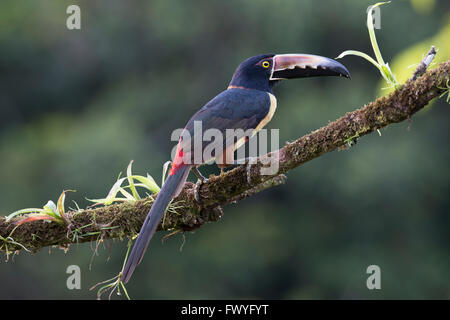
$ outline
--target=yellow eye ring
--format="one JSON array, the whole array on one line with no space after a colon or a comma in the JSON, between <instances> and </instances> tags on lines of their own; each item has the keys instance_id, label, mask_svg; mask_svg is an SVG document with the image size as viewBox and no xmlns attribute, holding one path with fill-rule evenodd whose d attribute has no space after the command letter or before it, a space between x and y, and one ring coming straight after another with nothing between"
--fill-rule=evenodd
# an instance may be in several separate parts
<instances>
[{"instance_id":1,"label":"yellow eye ring","mask_svg":"<svg viewBox=\"0 0 450 320\"><path fill-rule=\"evenodd\" d=\"M264 68L267 68L271 65L270 64L268 61L264 61L263 60L262 65Z\"/></svg>"}]
</instances>

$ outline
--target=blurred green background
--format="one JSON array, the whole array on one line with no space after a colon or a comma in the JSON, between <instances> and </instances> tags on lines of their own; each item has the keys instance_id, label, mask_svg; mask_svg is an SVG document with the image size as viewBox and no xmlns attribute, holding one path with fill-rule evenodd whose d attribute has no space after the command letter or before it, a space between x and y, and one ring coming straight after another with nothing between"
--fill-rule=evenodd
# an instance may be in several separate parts
<instances>
[{"instance_id":1,"label":"blurred green background","mask_svg":"<svg viewBox=\"0 0 450 320\"><path fill-rule=\"evenodd\" d=\"M0 215L6 215L21 208L42 206L50 199L55 201L63 189L77 189L65 200L72 207L71 199L86 207L89 203L84 199L104 197L120 172L133 160L136 174L150 173L159 183L163 163L168 160L174 143L169 140L172 130L183 126L194 112L226 87L236 66L247 57L261 53L310 53L333 57L350 48L372 54L366 26L366 8L375 1L287 1L267 0L197 1L165 0L137 1L102 0L94 1L66 1L2 0L0 9ZM364 137L350 150L327 154L289 173L287 184L226 208L223 219L186 235L186 242L181 253L182 236L176 235L162 245L158 234L127 288L132 298L185 299L269 298L274 299L394 299L450 298L450 243L448 122L450 110L443 98L408 121L383 129L381 137L376 134ZM0 299L95 299L97 293L88 289L93 285L114 276L120 270L126 249L126 241L107 241L93 259L93 244L73 245L67 253L57 249L45 249L34 255L23 252L6 263L4 253L0 257ZM336 78L313 78L286 82L277 87L278 110L268 128L280 128L281 144L310 132L384 94L381 76L373 66L357 57L347 57L342 60L352 74L351 82ZM381 30L377 30L377 37L384 57L398 74L408 76L433 43L439 50L439 61L450 59L450 3L445 0L395 0L381 8ZM66 289L66 267L73 264L81 266L82 290ZM373 264L380 265L382 290L366 289L366 268ZM66 9L71 3L81 6L81 30L68 30Z\"/></svg>"}]
</instances>

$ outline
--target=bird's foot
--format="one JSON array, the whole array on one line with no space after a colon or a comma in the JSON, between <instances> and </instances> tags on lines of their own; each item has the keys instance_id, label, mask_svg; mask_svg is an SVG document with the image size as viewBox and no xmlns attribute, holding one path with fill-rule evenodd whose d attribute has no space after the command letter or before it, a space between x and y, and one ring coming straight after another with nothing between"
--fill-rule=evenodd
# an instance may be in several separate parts
<instances>
[{"instance_id":1,"label":"bird's foot","mask_svg":"<svg viewBox=\"0 0 450 320\"><path fill-rule=\"evenodd\" d=\"M247 157L247 158L236 160L234 164L236 165L240 165L244 164L246 165L247 183L252 187L254 187L254 185L251 180L251 167L252 165L257 163L258 158L256 157Z\"/></svg>"},{"instance_id":2,"label":"bird's foot","mask_svg":"<svg viewBox=\"0 0 450 320\"><path fill-rule=\"evenodd\" d=\"M249 161L246 166L247 182L251 187L254 187L254 185L251 180L251 165L252 165Z\"/></svg>"},{"instance_id":3,"label":"bird's foot","mask_svg":"<svg viewBox=\"0 0 450 320\"><path fill-rule=\"evenodd\" d=\"M200 201L199 190L202 184L208 181L208 179L204 177L196 167L192 167L192 169L191 169L194 174L198 179L197 183L195 184L194 191L194 197L196 201L200 203Z\"/></svg>"},{"instance_id":4,"label":"bird's foot","mask_svg":"<svg viewBox=\"0 0 450 320\"><path fill-rule=\"evenodd\" d=\"M204 183L208 182L208 178L200 179L200 177L195 185L194 190L194 199L199 203L201 202L199 194L199 191L201 187Z\"/></svg>"},{"instance_id":5,"label":"bird's foot","mask_svg":"<svg viewBox=\"0 0 450 320\"><path fill-rule=\"evenodd\" d=\"M192 167L191 170L194 174L199 180L207 180L207 178L202 175L200 171L199 171L197 167Z\"/></svg>"}]
</instances>

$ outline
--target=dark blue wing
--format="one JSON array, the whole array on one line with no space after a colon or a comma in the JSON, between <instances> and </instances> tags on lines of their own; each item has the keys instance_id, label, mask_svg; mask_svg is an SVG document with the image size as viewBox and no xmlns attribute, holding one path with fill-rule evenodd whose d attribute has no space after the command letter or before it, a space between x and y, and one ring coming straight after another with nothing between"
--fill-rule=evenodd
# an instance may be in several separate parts
<instances>
[{"instance_id":1,"label":"dark blue wing","mask_svg":"<svg viewBox=\"0 0 450 320\"><path fill-rule=\"evenodd\" d=\"M192 158L195 151L199 154L198 149L204 150L207 145L210 148L222 148L221 151L230 146L231 143L235 143L240 137L236 136L234 140L226 138L226 129L242 129L244 132L250 129L255 129L267 115L270 109L270 95L266 92L255 90L239 89L229 89L219 94L202 108L190 119L185 128L185 131L189 132L189 138L185 138L180 141L181 147L186 155L190 153ZM202 136L207 133L207 129L215 129L223 135L223 139L219 142L214 139L210 141L203 141ZM197 130L195 130L195 121L200 121L201 125L201 130L199 130L199 123L197 123ZM195 144L191 139L197 139L202 142ZM204 158L202 162L210 160ZM213 135L215 131L210 131Z\"/></svg>"}]
</instances>

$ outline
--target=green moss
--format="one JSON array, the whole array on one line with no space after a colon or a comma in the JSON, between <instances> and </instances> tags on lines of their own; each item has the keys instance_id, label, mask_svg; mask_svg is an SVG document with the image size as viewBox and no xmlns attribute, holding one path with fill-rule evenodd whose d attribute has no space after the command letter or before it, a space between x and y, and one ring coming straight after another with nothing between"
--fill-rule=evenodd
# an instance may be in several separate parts
<instances>
[{"instance_id":1,"label":"green moss","mask_svg":"<svg viewBox=\"0 0 450 320\"><path fill-rule=\"evenodd\" d=\"M253 182L265 182L323 154L343 146L351 137L361 137L390 124L408 119L416 112L423 108L429 101L447 92L450 72L450 61L441 64L436 68L427 72L415 81L409 81L389 95L367 104L362 108L348 113L328 125L285 145L282 149L278 150L279 158L279 172L272 176L259 175L260 163L253 165L251 172ZM26 248L33 252L50 245L57 245L67 247L70 243L79 242L96 241L100 235L101 239L114 238L122 239L136 235L149 211L153 202L152 197L98 208L67 213L68 226L50 222L37 221L16 225L17 219L6 222L4 217L0 217L0 237L15 239L7 242L9 252ZM157 230L194 230L205 223L219 220L224 215L220 205L226 204L235 197L240 196L244 198L246 192L253 188L247 183L246 166L240 166L220 176L212 176L207 183L203 184L199 191L202 202L198 203L194 198L194 184L186 183L183 190L176 200L172 209L166 212L164 224ZM2 246L0 240L0 251L6 251L5 245Z\"/></svg>"}]
</instances>

